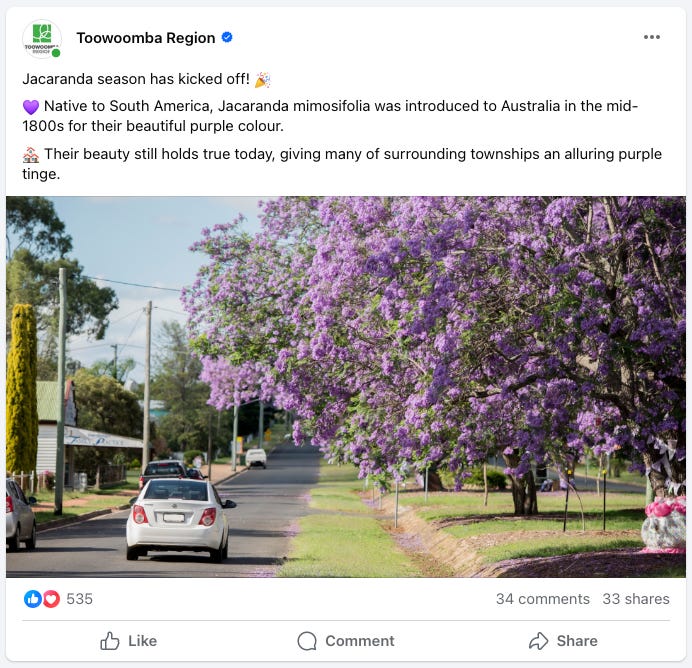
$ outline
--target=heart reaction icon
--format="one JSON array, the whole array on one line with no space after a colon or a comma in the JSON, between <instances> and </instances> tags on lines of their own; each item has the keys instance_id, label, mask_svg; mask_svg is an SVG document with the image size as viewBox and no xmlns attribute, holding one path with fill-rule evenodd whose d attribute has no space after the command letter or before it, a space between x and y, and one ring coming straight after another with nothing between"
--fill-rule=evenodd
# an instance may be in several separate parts
<instances>
[{"instance_id":1,"label":"heart reaction icon","mask_svg":"<svg viewBox=\"0 0 692 668\"><path fill-rule=\"evenodd\" d=\"M23 103L23 108L29 115L33 115L37 111L39 107L39 102L36 100L25 100Z\"/></svg>"},{"instance_id":2,"label":"heart reaction icon","mask_svg":"<svg viewBox=\"0 0 692 668\"><path fill-rule=\"evenodd\" d=\"M49 608L53 608L57 606L60 602L60 597L57 591L53 590L49 590L43 593L43 605Z\"/></svg>"}]
</instances>

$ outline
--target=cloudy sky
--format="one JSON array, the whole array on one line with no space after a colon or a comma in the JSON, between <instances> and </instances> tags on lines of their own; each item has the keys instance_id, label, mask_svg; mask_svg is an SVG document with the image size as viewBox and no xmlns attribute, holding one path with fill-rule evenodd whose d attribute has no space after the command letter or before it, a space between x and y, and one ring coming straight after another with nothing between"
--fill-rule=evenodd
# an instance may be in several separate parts
<instances>
[{"instance_id":1,"label":"cloudy sky","mask_svg":"<svg viewBox=\"0 0 692 668\"><path fill-rule=\"evenodd\" d=\"M258 229L258 202L256 198L145 197L117 198L57 197L51 199L59 216L73 240L73 256L80 262L86 275L100 280L99 285L114 288L119 300L119 309L111 314L109 328L103 341L91 341L84 337L72 337L68 342L68 356L88 366L99 360L113 359L115 344L119 360L130 356L138 364L129 377L141 383L144 373L145 325L144 311L147 301L152 300L152 354L155 354L156 336L162 322L169 320L186 320L177 291L193 282L198 268L205 261L203 256L189 251L189 247L200 238L200 229L233 220L241 213L248 219L244 229L251 231Z\"/></svg>"}]
</instances>

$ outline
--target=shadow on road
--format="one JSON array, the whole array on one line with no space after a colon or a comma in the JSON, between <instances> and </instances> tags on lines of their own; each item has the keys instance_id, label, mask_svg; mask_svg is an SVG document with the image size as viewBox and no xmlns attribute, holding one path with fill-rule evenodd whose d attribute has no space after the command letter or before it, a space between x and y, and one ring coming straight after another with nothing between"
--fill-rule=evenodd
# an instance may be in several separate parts
<instances>
[{"instance_id":1,"label":"shadow on road","mask_svg":"<svg viewBox=\"0 0 692 668\"><path fill-rule=\"evenodd\" d=\"M283 538L290 535L291 532L279 530L269 530L247 529L235 529L231 528L229 536L230 535L231 540L235 537L270 538Z\"/></svg>"},{"instance_id":2,"label":"shadow on road","mask_svg":"<svg viewBox=\"0 0 692 668\"><path fill-rule=\"evenodd\" d=\"M39 542L36 549L36 553L63 553L86 552L116 552L121 551L116 548L80 546L52 546L43 542Z\"/></svg>"},{"instance_id":3,"label":"shadow on road","mask_svg":"<svg viewBox=\"0 0 692 668\"><path fill-rule=\"evenodd\" d=\"M67 537L73 538L114 537L120 537L124 536L126 524L126 514L125 516L110 518L112 517L103 516L78 523L66 525L62 527L55 527L42 531L40 525L37 527L42 541L50 540L55 536L59 536L61 540Z\"/></svg>"},{"instance_id":4,"label":"shadow on road","mask_svg":"<svg viewBox=\"0 0 692 668\"><path fill-rule=\"evenodd\" d=\"M256 565L267 566L280 565L284 563L284 558L258 557L246 556L248 557L230 557L223 562L224 564L239 565Z\"/></svg>"}]
</instances>

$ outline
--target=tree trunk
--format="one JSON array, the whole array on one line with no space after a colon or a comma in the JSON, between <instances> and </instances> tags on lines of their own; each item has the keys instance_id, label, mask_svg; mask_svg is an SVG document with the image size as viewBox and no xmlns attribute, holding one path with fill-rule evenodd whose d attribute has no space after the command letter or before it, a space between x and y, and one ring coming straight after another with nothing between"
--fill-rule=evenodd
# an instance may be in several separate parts
<instances>
[{"instance_id":1,"label":"tree trunk","mask_svg":"<svg viewBox=\"0 0 692 668\"><path fill-rule=\"evenodd\" d=\"M668 477L667 473L663 467L658 471L652 468L652 464L660 459L661 455L657 453L653 455L647 452L643 456L644 463L649 471L648 476L653 492L654 497L662 497L674 495L668 488L666 481ZM672 475L671 478L674 482L681 482L685 480L686 472L685 461L680 462L675 459L669 459L668 462L670 466ZM683 485L678 491L676 495L684 495L687 487Z\"/></svg>"},{"instance_id":2,"label":"tree trunk","mask_svg":"<svg viewBox=\"0 0 692 668\"><path fill-rule=\"evenodd\" d=\"M430 467L428 474L428 491L433 492L446 491L446 490L439 474L435 468Z\"/></svg>"},{"instance_id":3,"label":"tree trunk","mask_svg":"<svg viewBox=\"0 0 692 668\"><path fill-rule=\"evenodd\" d=\"M484 492L484 506L488 506L488 500L489 492L487 472L487 462L483 461L483 470Z\"/></svg>"},{"instance_id":4,"label":"tree trunk","mask_svg":"<svg viewBox=\"0 0 692 668\"><path fill-rule=\"evenodd\" d=\"M537 492L533 473L530 469L521 479L510 474L511 488L514 505L514 515L520 516L533 515L538 514L537 499ZM519 458L515 455L502 455L508 466L514 468L519 464Z\"/></svg>"}]
</instances>

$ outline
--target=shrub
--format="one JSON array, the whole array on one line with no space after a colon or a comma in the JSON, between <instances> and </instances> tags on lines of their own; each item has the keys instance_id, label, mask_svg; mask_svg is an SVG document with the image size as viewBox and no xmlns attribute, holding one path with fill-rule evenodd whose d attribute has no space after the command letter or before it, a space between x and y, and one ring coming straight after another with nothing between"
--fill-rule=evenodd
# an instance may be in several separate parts
<instances>
[{"instance_id":1,"label":"shrub","mask_svg":"<svg viewBox=\"0 0 692 668\"><path fill-rule=\"evenodd\" d=\"M125 454L121 452L118 452L113 456L111 461L112 465L121 466L125 464L126 460Z\"/></svg>"},{"instance_id":2,"label":"shrub","mask_svg":"<svg viewBox=\"0 0 692 668\"><path fill-rule=\"evenodd\" d=\"M128 468L133 469L140 469L141 467L141 463L139 459L138 458L134 458L129 462L128 467Z\"/></svg>"},{"instance_id":3,"label":"shrub","mask_svg":"<svg viewBox=\"0 0 692 668\"><path fill-rule=\"evenodd\" d=\"M185 466L191 467L195 458L199 456L204 460L204 453L200 450L188 450L183 453L184 460Z\"/></svg>"},{"instance_id":4,"label":"shrub","mask_svg":"<svg viewBox=\"0 0 692 668\"><path fill-rule=\"evenodd\" d=\"M42 475L44 479L44 483L47 490L52 491L55 487L55 473L48 471L43 471Z\"/></svg>"},{"instance_id":5,"label":"shrub","mask_svg":"<svg viewBox=\"0 0 692 668\"><path fill-rule=\"evenodd\" d=\"M502 472L494 470L487 470L488 487L491 489L505 490L507 486L507 481L506 477ZM472 475L464 480L464 486L484 487L483 474L482 468L474 468L470 474Z\"/></svg>"}]
</instances>

